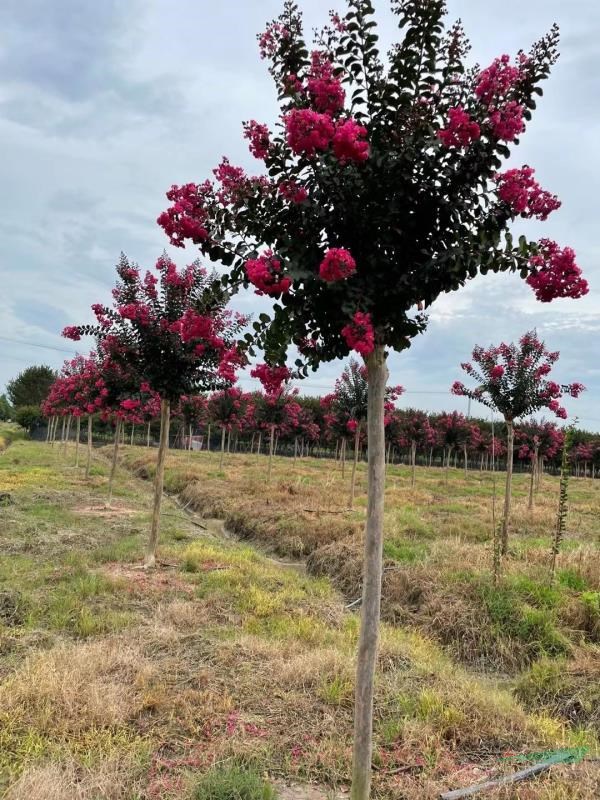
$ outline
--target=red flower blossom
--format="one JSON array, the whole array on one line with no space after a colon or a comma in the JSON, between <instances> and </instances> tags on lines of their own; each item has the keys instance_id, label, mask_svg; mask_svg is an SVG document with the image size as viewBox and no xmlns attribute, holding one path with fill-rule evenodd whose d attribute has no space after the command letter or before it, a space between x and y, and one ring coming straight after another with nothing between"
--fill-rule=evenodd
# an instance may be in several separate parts
<instances>
[{"instance_id":1,"label":"red flower blossom","mask_svg":"<svg viewBox=\"0 0 600 800\"><path fill-rule=\"evenodd\" d=\"M579 298L588 293L588 283L582 276L581 270L575 262L575 253L570 247L560 248L556 242L548 239L543 239L539 242L540 252L529 259L529 263L533 270L526 282L534 291L537 299L542 302L550 302L557 298Z\"/></svg>"},{"instance_id":2,"label":"red flower blossom","mask_svg":"<svg viewBox=\"0 0 600 800\"><path fill-rule=\"evenodd\" d=\"M290 378L291 374L290 370L285 366L271 366L265 363L258 365L252 369L251 376L259 379L265 391L269 395L273 395L278 394L281 390L282 384Z\"/></svg>"},{"instance_id":3,"label":"red flower blossom","mask_svg":"<svg viewBox=\"0 0 600 800\"><path fill-rule=\"evenodd\" d=\"M329 114L334 114L343 108L345 99L345 93L340 81L334 74L333 65L326 53L319 51L313 51L311 58L311 67L306 85L306 91L313 105L317 111Z\"/></svg>"},{"instance_id":4,"label":"red flower blossom","mask_svg":"<svg viewBox=\"0 0 600 800\"><path fill-rule=\"evenodd\" d=\"M351 118L337 125L333 139L333 150L335 155L339 162L343 165L349 162L355 162L359 163L367 160L369 156L369 144L365 139L368 130Z\"/></svg>"},{"instance_id":5,"label":"red flower blossom","mask_svg":"<svg viewBox=\"0 0 600 800\"><path fill-rule=\"evenodd\" d=\"M510 90L520 79L522 75L522 70L518 67L510 65L510 57L503 54L500 58L496 58L490 66L480 72L477 78L478 82L475 88L475 93L482 102L488 105L494 101L505 96Z\"/></svg>"},{"instance_id":6,"label":"red flower blossom","mask_svg":"<svg viewBox=\"0 0 600 800\"><path fill-rule=\"evenodd\" d=\"M438 131L438 137L446 148L455 147L465 147L469 145L474 141L480 139L480 128L477 122L473 121L470 116L460 105L449 110L448 117L447 127Z\"/></svg>"},{"instance_id":7,"label":"red flower blossom","mask_svg":"<svg viewBox=\"0 0 600 800\"><path fill-rule=\"evenodd\" d=\"M327 252L319 268L319 274L322 279L328 282L334 282L346 279L356 271L356 262L348 250L341 248L331 248Z\"/></svg>"},{"instance_id":8,"label":"red flower blossom","mask_svg":"<svg viewBox=\"0 0 600 800\"><path fill-rule=\"evenodd\" d=\"M542 221L546 220L549 214L560 207L561 203L556 196L542 189L533 176L535 171L529 167L525 166L520 169L512 169L497 175L495 179L498 184L498 195L501 200L509 205L514 213L526 218L536 217Z\"/></svg>"},{"instance_id":9,"label":"red flower blossom","mask_svg":"<svg viewBox=\"0 0 600 800\"><path fill-rule=\"evenodd\" d=\"M352 322L343 327L341 331L342 335L347 343L348 347L363 355L369 355L374 349L375 343L374 332L370 314L358 311L353 316Z\"/></svg>"},{"instance_id":10,"label":"red flower blossom","mask_svg":"<svg viewBox=\"0 0 600 800\"><path fill-rule=\"evenodd\" d=\"M244 137L250 141L249 150L257 159L264 160L268 155L270 144L270 136L268 127L253 120L244 124Z\"/></svg>"},{"instance_id":11,"label":"red flower blossom","mask_svg":"<svg viewBox=\"0 0 600 800\"><path fill-rule=\"evenodd\" d=\"M208 232L206 226L208 214L205 208L206 199L212 188L209 181L199 186L192 182L180 187L174 184L165 196L174 203L171 207L159 215L157 222L164 230L168 236L171 244L178 247L184 247L184 239L189 239L196 244L200 244L208 238Z\"/></svg>"},{"instance_id":12,"label":"red flower blossom","mask_svg":"<svg viewBox=\"0 0 600 800\"><path fill-rule=\"evenodd\" d=\"M490 378L493 380L501 379L503 377L505 370L502 365L495 365L490 371Z\"/></svg>"},{"instance_id":13,"label":"red flower blossom","mask_svg":"<svg viewBox=\"0 0 600 800\"><path fill-rule=\"evenodd\" d=\"M256 259L251 259L246 262L245 269L248 279L257 289L256 293L260 295L265 294L271 296L277 297L288 292L292 284L291 279L282 272L281 261L274 256L271 250L268 250Z\"/></svg>"},{"instance_id":14,"label":"red flower blossom","mask_svg":"<svg viewBox=\"0 0 600 800\"><path fill-rule=\"evenodd\" d=\"M304 155L311 157L315 155L317 151L324 151L328 149L335 133L335 127L329 115L321 113L308 109L294 109L284 116L284 122L286 129L288 145L296 155Z\"/></svg>"},{"instance_id":15,"label":"red flower blossom","mask_svg":"<svg viewBox=\"0 0 600 800\"><path fill-rule=\"evenodd\" d=\"M510 101L500 108L496 108L491 111L489 118L492 134L496 139L508 141L509 142L514 140L516 136L524 131L525 125L523 118L523 106L514 101Z\"/></svg>"},{"instance_id":16,"label":"red flower blossom","mask_svg":"<svg viewBox=\"0 0 600 800\"><path fill-rule=\"evenodd\" d=\"M304 202L308 197L308 191L293 180L283 182L279 185L278 190L282 197L290 202L298 204Z\"/></svg>"}]
</instances>

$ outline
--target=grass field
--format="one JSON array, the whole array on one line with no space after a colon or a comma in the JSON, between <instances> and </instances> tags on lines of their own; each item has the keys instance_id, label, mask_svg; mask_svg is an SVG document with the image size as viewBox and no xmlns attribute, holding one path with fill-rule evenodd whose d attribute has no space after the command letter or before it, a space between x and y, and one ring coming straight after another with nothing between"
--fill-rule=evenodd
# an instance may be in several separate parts
<instances>
[{"instance_id":1,"label":"grass field","mask_svg":"<svg viewBox=\"0 0 600 800\"><path fill-rule=\"evenodd\" d=\"M354 652L359 622L357 613L344 607L360 595L360 543L364 508L364 470L360 468L361 491L353 513L345 509L348 481L331 462L276 460L271 487L266 485L266 458L230 455L220 473L217 454L171 453L165 482L174 499L165 502L158 570L139 570L149 518L153 452L126 447L112 509L104 508L108 461L102 452L95 454L90 480L74 467L73 453L7 436L0 462L0 795L9 800L151 800L155 798L199 798L265 800L273 786L283 799L292 796L282 785L319 785L323 796L347 786L350 764ZM556 480L545 478L533 513L526 513L526 476L517 476L512 549L500 588L494 589L490 576L492 476L451 471L447 485L440 471L421 469L413 490L407 468L391 467L388 473L384 618L376 703L375 789L380 798L435 798L442 789L471 784L497 769L515 766L507 756L579 746L597 752L599 655L598 489L590 480L572 481L569 531L555 587L548 584L548 550L556 503ZM596 761L554 769L547 777L485 797L557 800L592 798L600 793L600 774Z\"/></svg>"}]
</instances>

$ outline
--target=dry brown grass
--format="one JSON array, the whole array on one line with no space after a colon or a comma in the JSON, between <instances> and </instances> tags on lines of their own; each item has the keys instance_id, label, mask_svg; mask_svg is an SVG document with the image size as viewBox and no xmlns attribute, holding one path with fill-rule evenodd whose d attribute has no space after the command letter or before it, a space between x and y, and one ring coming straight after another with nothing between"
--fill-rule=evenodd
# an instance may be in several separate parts
<instances>
[{"instance_id":1,"label":"dry brown grass","mask_svg":"<svg viewBox=\"0 0 600 800\"><path fill-rule=\"evenodd\" d=\"M91 768L72 761L29 767L4 795L4 800L130 800L139 794L146 782L141 765L125 755L105 760Z\"/></svg>"}]
</instances>

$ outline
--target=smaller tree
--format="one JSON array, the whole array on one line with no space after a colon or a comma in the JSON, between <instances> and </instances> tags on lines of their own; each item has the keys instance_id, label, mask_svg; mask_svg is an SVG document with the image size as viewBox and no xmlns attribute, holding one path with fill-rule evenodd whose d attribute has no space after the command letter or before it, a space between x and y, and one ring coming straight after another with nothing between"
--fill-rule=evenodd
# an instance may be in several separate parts
<instances>
[{"instance_id":1,"label":"smaller tree","mask_svg":"<svg viewBox=\"0 0 600 800\"><path fill-rule=\"evenodd\" d=\"M241 430L249 419L254 413L254 404L252 395L244 393L237 385L214 393L209 398L207 407L208 419L221 428L221 444L219 470L223 469L226 435L234 430Z\"/></svg>"},{"instance_id":2,"label":"smaller tree","mask_svg":"<svg viewBox=\"0 0 600 800\"><path fill-rule=\"evenodd\" d=\"M469 362L461 364L462 368L478 385L470 390L457 380L451 388L453 394L472 398L503 415L507 429L507 456L506 485L501 538L501 553L506 554L508 547L508 538L511 504L511 496L514 450L514 420L530 415L545 407L564 420L568 414L559 401L566 393L576 398L585 388L582 384L576 383L562 386L547 379L560 354L548 351L534 330L521 336L518 344L502 343L498 346L490 346L488 350L476 345L471 356L476 366Z\"/></svg>"},{"instance_id":3,"label":"smaller tree","mask_svg":"<svg viewBox=\"0 0 600 800\"><path fill-rule=\"evenodd\" d=\"M0 421L6 421L12 419L14 415L14 409L10 404L5 394L1 394L0 397Z\"/></svg>"},{"instance_id":4,"label":"smaller tree","mask_svg":"<svg viewBox=\"0 0 600 800\"><path fill-rule=\"evenodd\" d=\"M151 568L155 564L159 530L165 459L167 450L171 407L184 395L223 388L235 381L235 368L246 362L235 339L247 321L245 317L231 314L226 308L230 295L196 262L181 270L164 254L156 263L157 276L148 270L143 277L139 269L123 255L117 267L118 280L113 293L114 302L112 308L97 304L92 307L97 320L97 325L70 326L62 334L76 341L83 335L93 335L102 347L110 364L114 364L131 377L133 391L145 383L161 397L160 438L155 479L152 521L144 565Z\"/></svg>"},{"instance_id":5,"label":"smaller tree","mask_svg":"<svg viewBox=\"0 0 600 800\"><path fill-rule=\"evenodd\" d=\"M9 402L16 408L20 406L41 406L47 395L50 388L56 377L56 372L46 365L28 367L6 385Z\"/></svg>"},{"instance_id":6,"label":"smaller tree","mask_svg":"<svg viewBox=\"0 0 600 800\"><path fill-rule=\"evenodd\" d=\"M534 503L534 490L539 486L545 458L554 458L562 449L564 437L562 430L553 422L543 420L538 423L535 419L521 423L515 433L515 438L518 445L517 455L520 460L528 459L531 463L531 469L528 508L532 510Z\"/></svg>"},{"instance_id":7,"label":"smaller tree","mask_svg":"<svg viewBox=\"0 0 600 800\"><path fill-rule=\"evenodd\" d=\"M461 413L455 411L450 413L444 412L437 418L435 426L436 430L437 442L443 448L445 457L446 481L447 483L451 457L455 450L462 449L464 453L472 440L474 428L472 423Z\"/></svg>"},{"instance_id":8,"label":"smaller tree","mask_svg":"<svg viewBox=\"0 0 600 800\"><path fill-rule=\"evenodd\" d=\"M15 421L30 433L39 425L43 423L43 415L39 406L33 405L22 405L17 407L15 413Z\"/></svg>"},{"instance_id":9,"label":"smaller tree","mask_svg":"<svg viewBox=\"0 0 600 800\"><path fill-rule=\"evenodd\" d=\"M180 399L178 407L178 411L183 421L188 439L188 450L192 450L192 445L193 431L205 422L208 414L208 403L207 398L203 395L183 395Z\"/></svg>"},{"instance_id":10,"label":"smaller tree","mask_svg":"<svg viewBox=\"0 0 600 800\"><path fill-rule=\"evenodd\" d=\"M409 448L410 452L410 460L412 471L411 483L414 488L416 481L416 453L419 448L424 448L435 443L436 439L435 431L431 424L428 416L425 412L413 409L407 409L397 413L397 419L398 439L399 443Z\"/></svg>"},{"instance_id":11,"label":"smaller tree","mask_svg":"<svg viewBox=\"0 0 600 800\"><path fill-rule=\"evenodd\" d=\"M351 358L340 376L336 381L333 394L328 397L329 413L333 415L337 421L338 426L346 429L354 438L354 457L349 498L349 507L353 508L355 493L356 471L360 446L361 436L366 430L368 407L368 376L366 366ZM385 388L384 415L384 424L390 421L395 401L405 390L400 386L390 386Z\"/></svg>"}]
</instances>

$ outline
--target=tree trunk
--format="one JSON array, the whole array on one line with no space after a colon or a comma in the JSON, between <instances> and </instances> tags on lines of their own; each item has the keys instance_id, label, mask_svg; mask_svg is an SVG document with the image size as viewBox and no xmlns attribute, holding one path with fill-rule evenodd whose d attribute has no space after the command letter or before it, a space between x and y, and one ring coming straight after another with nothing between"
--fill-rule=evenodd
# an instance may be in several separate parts
<instances>
[{"instance_id":1,"label":"tree trunk","mask_svg":"<svg viewBox=\"0 0 600 800\"><path fill-rule=\"evenodd\" d=\"M268 474L267 478L269 484L271 480L272 468L274 445L275 427L271 425L270 438L269 453Z\"/></svg>"},{"instance_id":2,"label":"tree trunk","mask_svg":"<svg viewBox=\"0 0 600 800\"><path fill-rule=\"evenodd\" d=\"M211 424L209 423L207 427L207 445L206 447L208 453L211 449L210 445L211 429Z\"/></svg>"},{"instance_id":3,"label":"tree trunk","mask_svg":"<svg viewBox=\"0 0 600 800\"><path fill-rule=\"evenodd\" d=\"M72 415L68 414L65 437L64 442L64 454L66 457L68 445L70 437L70 433L72 420Z\"/></svg>"},{"instance_id":4,"label":"tree trunk","mask_svg":"<svg viewBox=\"0 0 600 800\"><path fill-rule=\"evenodd\" d=\"M65 438L66 419L63 415L62 419L61 434L59 448L59 452L61 451L60 450L63 446Z\"/></svg>"},{"instance_id":5,"label":"tree trunk","mask_svg":"<svg viewBox=\"0 0 600 800\"><path fill-rule=\"evenodd\" d=\"M134 442L135 425L133 423L131 427L130 442L130 446L133 446Z\"/></svg>"},{"instance_id":6,"label":"tree trunk","mask_svg":"<svg viewBox=\"0 0 600 800\"><path fill-rule=\"evenodd\" d=\"M221 441L221 446L219 466L219 470L223 469L224 456L225 450L225 444L226 430L224 424L222 428Z\"/></svg>"},{"instance_id":7,"label":"tree trunk","mask_svg":"<svg viewBox=\"0 0 600 800\"><path fill-rule=\"evenodd\" d=\"M52 417L49 417L47 423L47 427L46 440L45 438L46 443L48 443L50 439L50 434L52 419Z\"/></svg>"},{"instance_id":8,"label":"tree trunk","mask_svg":"<svg viewBox=\"0 0 600 800\"><path fill-rule=\"evenodd\" d=\"M79 466L79 447L80 441L81 423L81 419L78 415L76 425L76 437L75 460L75 467L78 468Z\"/></svg>"},{"instance_id":9,"label":"tree trunk","mask_svg":"<svg viewBox=\"0 0 600 800\"><path fill-rule=\"evenodd\" d=\"M160 523L160 513L164 482L164 472L165 460L169 445L170 407L170 401L162 398L161 403L160 434L154 488L153 508L150 535L145 555L144 566L148 568L154 567L156 559L156 551L158 542Z\"/></svg>"},{"instance_id":10,"label":"tree trunk","mask_svg":"<svg viewBox=\"0 0 600 800\"><path fill-rule=\"evenodd\" d=\"M87 429L87 455L85 477L89 479L91 462L92 446L92 416L88 414Z\"/></svg>"},{"instance_id":11,"label":"tree trunk","mask_svg":"<svg viewBox=\"0 0 600 800\"><path fill-rule=\"evenodd\" d=\"M190 452L192 450L192 446L193 428L191 424L189 426L189 446L188 448Z\"/></svg>"},{"instance_id":12,"label":"tree trunk","mask_svg":"<svg viewBox=\"0 0 600 800\"><path fill-rule=\"evenodd\" d=\"M148 422L147 429L147 446L149 449L150 445L151 425L151 424L152 423Z\"/></svg>"},{"instance_id":13,"label":"tree trunk","mask_svg":"<svg viewBox=\"0 0 600 800\"><path fill-rule=\"evenodd\" d=\"M257 451L257 455L260 455L262 444L262 432L259 432L258 438Z\"/></svg>"},{"instance_id":14,"label":"tree trunk","mask_svg":"<svg viewBox=\"0 0 600 800\"><path fill-rule=\"evenodd\" d=\"M355 703L353 766L351 800L368 800L370 795L372 748L374 678L375 672L379 637L383 544L383 522L385 479L385 445L384 412L385 391L388 374L383 346L377 346L372 354L365 357L368 375L368 500L364 550L363 583L360 632L358 646Z\"/></svg>"},{"instance_id":15,"label":"tree trunk","mask_svg":"<svg viewBox=\"0 0 600 800\"><path fill-rule=\"evenodd\" d=\"M349 502L349 508L352 509L353 507L355 495L355 485L360 439L360 423L355 431L354 448L354 456L351 480L351 484Z\"/></svg>"},{"instance_id":16,"label":"tree trunk","mask_svg":"<svg viewBox=\"0 0 600 800\"><path fill-rule=\"evenodd\" d=\"M231 429L229 429L227 437L227 451L228 455L230 453L231 439Z\"/></svg>"},{"instance_id":17,"label":"tree trunk","mask_svg":"<svg viewBox=\"0 0 600 800\"><path fill-rule=\"evenodd\" d=\"M334 459L335 463L337 463L338 457L339 444L339 440L336 440L336 442L334 454Z\"/></svg>"},{"instance_id":18,"label":"tree trunk","mask_svg":"<svg viewBox=\"0 0 600 800\"><path fill-rule=\"evenodd\" d=\"M109 508L112 502L114 481L116 470L119 444L122 422L119 418L116 423L114 439L113 453L112 457L111 468L109 479L108 496L108 504Z\"/></svg>"},{"instance_id":19,"label":"tree trunk","mask_svg":"<svg viewBox=\"0 0 600 800\"><path fill-rule=\"evenodd\" d=\"M341 462L342 480L345 476L345 467L346 445L346 439L344 437L341 444Z\"/></svg>"},{"instance_id":20,"label":"tree trunk","mask_svg":"<svg viewBox=\"0 0 600 800\"><path fill-rule=\"evenodd\" d=\"M411 485L414 489L416 482L416 441L413 440L410 447L411 463L412 470Z\"/></svg>"},{"instance_id":21,"label":"tree trunk","mask_svg":"<svg viewBox=\"0 0 600 800\"><path fill-rule=\"evenodd\" d=\"M293 465L295 466L296 465L298 446L298 439L296 436L294 439L294 454Z\"/></svg>"},{"instance_id":22,"label":"tree trunk","mask_svg":"<svg viewBox=\"0 0 600 800\"><path fill-rule=\"evenodd\" d=\"M501 551L502 555L506 555L508 548L508 536L511 506L512 479L514 451L514 435L513 422L510 420L505 420L507 431L507 450L506 481L504 507L504 511L502 524L501 545Z\"/></svg>"},{"instance_id":23,"label":"tree trunk","mask_svg":"<svg viewBox=\"0 0 600 800\"><path fill-rule=\"evenodd\" d=\"M452 447L449 447L447 452L446 463L445 476L445 480L446 484L448 483L449 475L450 462L452 453Z\"/></svg>"},{"instance_id":24,"label":"tree trunk","mask_svg":"<svg viewBox=\"0 0 600 800\"><path fill-rule=\"evenodd\" d=\"M534 457L531 462L531 471L529 491L528 505L528 509L532 511L534 504L534 487L536 478L536 474L538 469L538 450L536 447L534 450Z\"/></svg>"},{"instance_id":25,"label":"tree trunk","mask_svg":"<svg viewBox=\"0 0 600 800\"><path fill-rule=\"evenodd\" d=\"M465 444L463 445L464 463L464 467L465 479L467 479L468 475L468 460L467 445Z\"/></svg>"}]
</instances>

